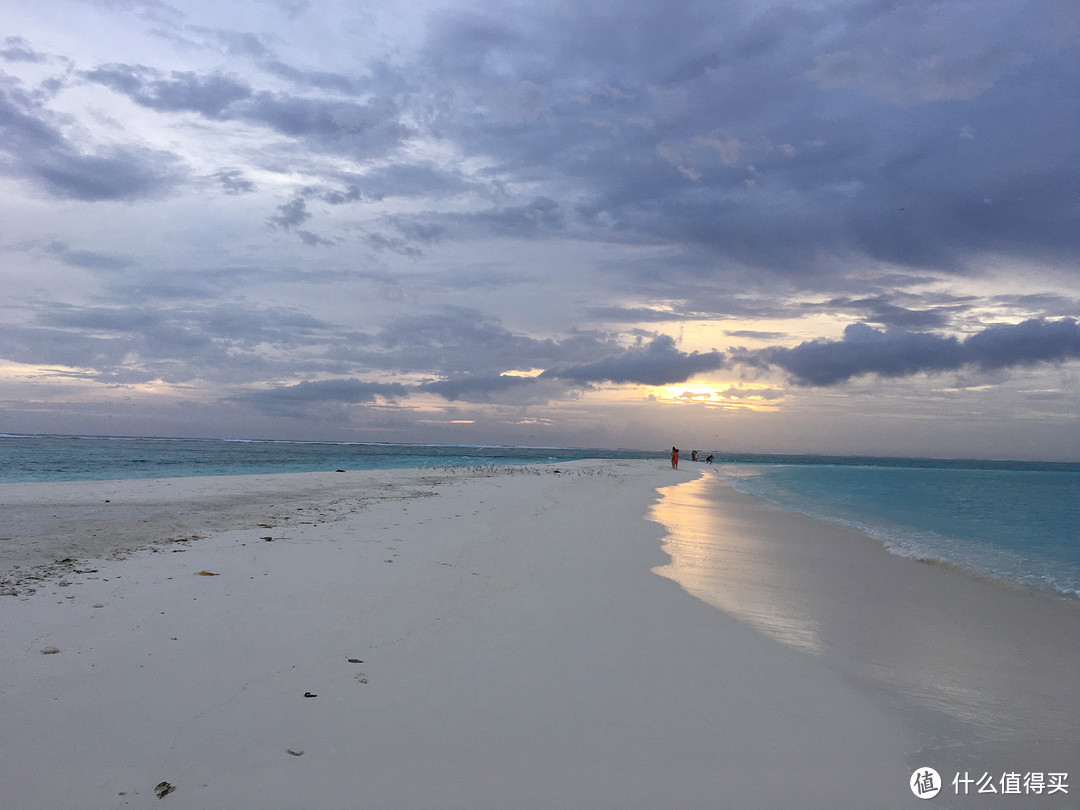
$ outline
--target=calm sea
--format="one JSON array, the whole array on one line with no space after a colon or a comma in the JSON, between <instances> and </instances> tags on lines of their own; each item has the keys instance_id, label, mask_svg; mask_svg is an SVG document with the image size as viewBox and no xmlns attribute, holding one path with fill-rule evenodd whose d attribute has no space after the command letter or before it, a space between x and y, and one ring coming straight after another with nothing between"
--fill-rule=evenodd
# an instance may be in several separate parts
<instances>
[{"instance_id":1,"label":"calm sea","mask_svg":"<svg viewBox=\"0 0 1080 810\"><path fill-rule=\"evenodd\" d=\"M326 442L58 436L21 436L0 434L0 482L29 482L157 478L214 475L233 475L432 467L530 464L594 458L667 458L664 452L586 448L555 448Z\"/></svg>"},{"instance_id":2,"label":"calm sea","mask_svg":"<svg viewBox=\"0 0 1080 810\"><path fill-rule=\"evenodd\" d=\"M816 463L739 464L734 485L741 492L761 497L787 510L858 529L883 542L892 553L913 558L948 562L1008 581L1048 590L1073 598L1080 597L1080 464L1017 462L971 462L920 460L833 459Z\"/></svg>"}]
</instances>

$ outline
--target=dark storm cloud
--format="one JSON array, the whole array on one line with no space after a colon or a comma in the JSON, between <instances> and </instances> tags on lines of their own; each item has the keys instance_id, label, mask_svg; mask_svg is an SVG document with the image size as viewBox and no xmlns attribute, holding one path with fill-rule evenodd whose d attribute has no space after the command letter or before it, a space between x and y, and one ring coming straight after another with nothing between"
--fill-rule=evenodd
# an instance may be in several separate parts
<instances>
[{"instance_id":1,"label":"dark storm cloud","mask_svg":"<svg viewBox=\"0 0 1080 810\"><path fill-rule=\"evenodd\" d=\"M646 344L633 347L619 354L606 357L594 362L576 365L565 365L547 369L541 376L546 378L553 377L581 383L606 382L653 385L660 385L683 382L696 374L716 370L724 366L725 360L724 355L718 351L683 353L676 348L674 339L668 336L660 336Z\"/></svg>"},{"instance_id":2,"label":"dark storm cloud","mask_svg":"<svg viewBox=\"0 0 1080 810\"><path fill-rule=\"evenodd\" d=\"M53 196L86 201L140 199L159 195L175 186L180 179L182 170L180 162L173 154L136 146L119 146L101 147L92 154L84 153L72 144L51 121L51 117L32 97L10 84L0 84L0 167L6 173L27 178Z\"/></svg>"},{"instance_id":3,"label":"dark storm cloud","mask_svg":"<svg viewBox=\"0 0 1080 810\"><path fill-rule=\"evenodd\" d=\"M818 340L805 342L793 348L774 348L736 354L735 359L740 362L769 364L784 369L801 385L826 386L842 383L856 376L875 374L884 377L902 377L924 372L954 371L969 366L988 371L1080 358L1080 327L1073 318L1054 321L1031 319L1015 325L993 325L960 341L957 337L895 329L880 331L864 324L850 324L839 341Z\"/></svg>"}]
</instances>

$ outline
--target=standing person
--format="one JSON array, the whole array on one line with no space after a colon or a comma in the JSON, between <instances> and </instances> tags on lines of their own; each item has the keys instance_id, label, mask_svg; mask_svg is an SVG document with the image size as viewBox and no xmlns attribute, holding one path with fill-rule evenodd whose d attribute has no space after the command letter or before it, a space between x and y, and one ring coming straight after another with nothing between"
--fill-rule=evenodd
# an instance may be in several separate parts
<instances>
[{"instance_id":1,"label":"standing person","mask_svg":"<svg viewBox=\"0 0 1080 810\"><path fill-rule=\"evenodd\" d=\"M678 468L679 452L678 448L673 446L671 453L671 462L672 468L677 470Z\"/></svg>"}]
</instances>

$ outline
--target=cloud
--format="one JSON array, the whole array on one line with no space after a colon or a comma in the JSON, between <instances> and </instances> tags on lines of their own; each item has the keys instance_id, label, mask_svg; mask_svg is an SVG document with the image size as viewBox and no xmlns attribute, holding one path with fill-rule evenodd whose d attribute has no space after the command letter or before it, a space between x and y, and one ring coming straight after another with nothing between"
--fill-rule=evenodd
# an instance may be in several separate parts
<instances>
[{"instance_id":1,"label":"cloud","mask_svg":"<svg viewBox=\"0 0 1080 810\"><path fill-rule=\"evenodd\" d=\"M374 337L376 349L363 358L374 366L396 371L431 374L450 379L472 375L485 379L512 369L534 369L589 360L613 351L618 345L612 336L596 331L571 332L560 339L537 338L510 330L497 318L475 309L466 307L443 307L431 313L401 315L388 322Z\"/></svg>"},{"instance_id":2,"label":"cloud","mask_svg":"<svg viewBox=\"0 0 1080 810\"><path fill-rule=\"evenodd\" d=\"M9 36L4 39L3 45L0 49L0 59L11 62L42 63L47 61L47 57L35 51L24 37L16 36Z\"/></svg>"},{"instance_id":3,"label":"cloud","mask_svg":"<svg viewBox=\"0 0 1080 810\"><path fill-rule=\"evenodd\" d=\"M89 375L103 382L140 382L157 379L175 383L202 380L240 384L293 374L292 355L304 355L304 365L313 372L331 373L342 369L341 353L361 354L372 338L326 323L303 312L287 309L238 308L230 305L153 307L139 306L114 306L104 307L52 304L39 308L33 324L0 324L0 357L34 365L64 365L87 369Z\"/></svg>"},{"instance_id":4,"label":"cloud","mask_svg":"<svg viewBox=\"0 0 1080 810\"><path fill-rule=\"evenodd\" d=\"M477 394L484 399L516 389L535 387L538 381L536 377L527 377L516 375L499 374L493 375L463 376L419 385L417 390L436 394L450 401L462 399L477 401Z\"/></svg>"},{"instance_id":5,"label":"cloud","mask_svg":"<svg viewBox=\"0 0 1080 810\"><path fill-rule=\"evenodd\" d=\"M93 153L84 152L66 138L35 99L10 84L6 87L0 85L0 156L4 156L0 169L9 174L26 177L53 196L84 201L135 200L158 196L175 187L184 175L181 161L173 154L136 145L99 146Z\"/></svg>"},{"instance_id":6,"label":"cloud","mask_svg":"<svg viewBox=\"0 0 1080 810\"><path fill-rule=\"evenodd\" d=\"M1080 327L1073 318L1054 321L1031 319L1015 325L993 325L962 340L952 336L912 332L899 328L880 331L864 324L848 325L840 341L817 340L805 342L793 348L775 348L739 353L736 359L742 362L773 365L785 369L799 385L818 386L834 385L865 374L876 374L883 377L902 377L924 372L929 373L957 370L967 366L993 370L1080 358Z\"/></svg>"},{"instance_id":7,"label":"cloud","mask_svg":"<svg viewBox=\"0 0 1080 810\"><path fill-rule=\"evenodd\" d=\"M495 210L474 215L477 221L491 228L494 232L506 235L531 236L550 231L558 231L564 227L565 219L559 205L555 200L543 196L535 198L523 206L510 206Z\"/></svg>"},{"instance_id":8,"label":"cloud","mask_svg":"<svg viewBox=\"0 0 1080 810\"><path fill-rule=\"evenodd\" d=\"M640 307L606 306L590 307L588 311L591 317L601 320L615 322L636 323L663 322L675 320L688 320L694 318L694 314L681 311L673 311Z\"/></svg>"},{"instance_id":9,"label":"cloud","mask_svg":"<svg viewBox=\"0 0 1080 810\"><path fill-rule=\"evenodd\" d=\"M246 178L242 170L236 169L224 169L215 173L214 177L221 185L226 194L233 195L239 195L251 193L256 190L255 184Z\"/></svg>"},{"instance_id":10,"label":"cloud","mask_svg":"<svg viewBox=\"0 0 1080 810\"><path fill-rule=\"evenodd\" d=\"M96 155L84 155L64 150L38 156L32 168L47 190L55 196L87 201L120 200L136 200L159 195L175 186L180 176L180 161L173 155L157 150L129 146L107 149Z\"/></svg>"},{"instance_id":11,"label":"cloud","mask_svg":"<svg viewBox=\"0 0 1080 810\"><path fill-rule=\"evenodd\" d=\"M578 383L607 382L649 385L661 385L684 382L696 374L717 370L724 366L725 359L723 354L717 351L684 353L676 349L674 339L669 336L659 336L647 344L632 347L617 355L609 356L592 363L559 366L545 370L541 376L570 380Z\"/></svg>"},{"instance_id":12,"label":"cloud","mask_svg":"<svg viewBox=\"0 0 1080 810\"><path fill-rule=\"evenodd\" d=\"M302 413L302 409L324 405L350 405L372 403L379 398L394 401L417 395L433 394L451 402L491 403L513 398L516 402L545 401L557 390L550 384L533 377L502 374L498 375L465 375L443 380L413 384L372 382L354 378L344 378L302 383L246 393L236 399L252 404L261 410L272 412L287 409L292 414ZM547 392L536 392L537 388L544 388Z\"/></svg>"},{"instance_id":13,"label":"cloud","mask_svg":"<svg viewBox=\"0 0 1080 810\"><path fill-rule=\"evenodd\" d=\"M768 401L780 400L784 398L784 393L782 390L773 388L742 388L733 386L716 393L717 398L722 399L760 399Z\"/></svg>"},{"instance_id":14,"label":"cloud","mask_svg":"<svg viewBox=\"0 0 1080 810\"><path fill-rule=\"evenodd\" d=\"M306 206L306 202L302 197L298 197L278 207L279 213L269 218L272 224L287 230L299 226L311 219L311 215Z\"/></svg>"},{"instance_id":15,"label":"cloud","mask_svg":"<svg viewBox=\"0 0 1080 810\"><path fill-rule=\"evenodd\" d=\"M318 152L366 159L389 155L413 139L477 159L439 165L416 154L365 167L350 184L372 201L397 196L432 198L495 187L529 189L522 197L485 210L426 211L409 215L466 239L478 230L502 237L536 237L566 231L596 239L668 244L704 268L732 260L754 269L753 278L835 276L835 257L856 254L948 272L966 272L973 251L1067 257L1080 248L1075 221L1075 140L1061 124L1058 102L1080 91L1065 48L1055 47L1037 8L1020 16L1008 3L990 0L986 12L973 17L953 2L919 9L909 4L828 5L809 10L785 7L742 9L673 2L660 13L648 5L614 14L597 3L441 12L430 20L425 48L381 62L374 54L353 73L297 66L268 52L269 37L205 28L233 54L254 57L263 73L175 71L121 63L98 66L81 74L156 112L193 112L209 119L263 127ZM1018 162L1014 144L1037 137L1041 148ZM295 92L278 91L281 77L293 83ZM981 35L956 37L959 26Z\"/></svg>"},{"instance_id":16,"label":"cloud","mask_svg":"<svg viewBox=\"0 0 1080 810\"><path fill-rule=\"evenodd\" d=\"M263 63L264 69L273 74L289 80L299 86L323 90L334 91L349 95L355 95L361 93L364 83L350 77L341 74L321 71L301 70L278 60L271 60Z\"/></svg>"},{"instance_id":17,"label":"cloud","mask_svg":"<svg viewBox=\"0 0 1080 810\"><path fill-rule=\"evenodd\" d=\"M950 311L941 309L931 309L915 310L897 305L880 296L874 298L856 299L840 298L827 301L824 308L830 311L849 309L861 312L864 321L881 324L890 327L898 327L917 330L940 328L948 325Z\"/></svg>"},{"instance_id":18,"label":"cloud","mask_svg":"<svg viewBox=\"0 0 1080 810\"><path fill-rule=\"evenodd\" d=\"M254 89L249 83L220 73L200 74L190 71L166 72L140 65L112 64L86 71L82 74L87 80L108 87L139 105L160 112L192 112L217 121L236 121L268 128L284 136L306 139L321 149L350 154L379 154L396 145L413 131L402 122L402 111L390 96L373 96L364 103L267 91Z\"/></svg>"},{"instance_id":19,"label":"cloud","mask_svg":"<svg viewBox=\"0 0 1080 810\"><path fill-rule=\"evenodd\" d=\"M332 247L337 243L333 240L327 239L313 232L298 228L295 232L302 242L304 244L310 247Z\"/></svg>"},{"instance_id":20,"label":"cloud","mask_svg":"<svg viewBox=\"0 0 1080 810\"><path fill-rule=\"evenodd\" d=\"M725 330L724 334L727 336L747 339L764 340L778 340L783 338L787 335L781 332L772 332L756 330Z\"/></svg>"},{"instance_id":21,"label":"cloud","mask_svg":"<svg viewBox=\"0 0 1080 810\"><path fill-rule=\"evenodd\" d=\"M403 384L370 382L353 379L335 379L320 381L306 381L290 386L280 386L267 391L254 392L244 397L249 401L262 405L330 402L349 403L362 403L373 402L377 397L394 398L406 395L410 389Z\"/></svg>"},{"instance_id":22,"label":"cloud","mask_svg":"<svg viewBox=\"0 0 1080 810\"><path fill-rule=\"evenodd\" d=\"M985 369L994 369L1045 363L1060 362L1080 357L1080 325L1074 318L1051 321L1043 319L1031 319L1015 325L995 325L968 337L963 343L969 362Z\"/></svg>"},{"instance_id":23,"label":"cloud","mask_svg":"<svg viewBox=\"0 0 1080 810\"><path fill-rule=\"evenodd\" d=\"M786 374L803 385L837 385L864 374L895 378L961 369L963 378L1074 357L1067 337L1077 315L1077 97L1075 13L1067 1L863 0L628 3L591 0L363 7L292 0L261 1L257 24L225 3L172 6L152 0L57 0L24 6L0 41L0 204L8 232L5 277L13 302L0 332L0 357L86 374L106 400L114 383L163 380L166 391L222 403L244 386L258 387L264 405L314 417L286 429L319 433L318 417L361 430L396 407L388 396L514 420L512 408L577 397L551 431L586 437L596 426L644 424L661 405L615 421L607 408L637 396L631 386L722 379L737 358L761 385ZM901 394L932 381L876 385L884 413ZM1074 393L1075 376L1050 372L1032 385ZM822 399L806 394L776 419L806 418ZM694 347L658 335L684 323ZM592 396L592 384L629 389ZM856 324L833 340L833 324Z\"/></svg>"},{"instance_id":24,"label":"cloud","mask_svg":"<svg viewBox=\"0 0 1080 810\"><path fill-rule=\"evenodd\" d=\"M274 411L286 407L295 415L298 407L332 404L348 405L373 402L379 397L393 400L421 394L434 394L450 402L491 403L507 402L519 404L548 401L566 394L566 384L607 381L656 385L683 381L699 371L714 369L718 354L678 353L671 338L658 338L640 350L630 350L619 358L607 358L591 365L549 370L537 376L525 376L514 374L459 374L441 380L419 383L376 383L353 378L308 382L245 394L239 398L263 410ZM732 388L724 396L776 398L776 392L748 391Z\"/></svg>"},{"instance_id":25,"label":"cloud","mask_svg":"<svg viewBox=\"0 0 1080 810\"><path fill-rule=\"evenodd\" d=\"M331 151L373 156L384 152L397 145L410 134L410 129L399 121L401 112L390 98L375 98L365 104L260 92L247 103L238 105L233 116L246 122L263 124L283 135L306 138Z\"/></svg>"},{"instance_id":26,"label":"cloud","mask_svg":"<svg viewBox=\"0 0 1080 810\"><path fill-rule=\"evenodd\" d=\"M223 117L228 109L237 102L252 97L252 89L244 83L220 74L200 75L193 72L172 72L166 77L158 71L142 66L117 64L98 67L83 74L88 80L106 86L126 96L139 105L162 112L196 112L211 118Z\"/></svg>"},{"instance_id":27,"label":"cloud","mask_svg":"<svg viewBox=\"0 0 1080 810\"><path fill-rule=\"evenodd\" d=\"M132 266L133 262L131 258L122 255L88 250L80 250L71 248L66 242L54 241L47 244L44 250L61 261L72 266L101 271L118 271Z\"/></svg>"}]
</instances>

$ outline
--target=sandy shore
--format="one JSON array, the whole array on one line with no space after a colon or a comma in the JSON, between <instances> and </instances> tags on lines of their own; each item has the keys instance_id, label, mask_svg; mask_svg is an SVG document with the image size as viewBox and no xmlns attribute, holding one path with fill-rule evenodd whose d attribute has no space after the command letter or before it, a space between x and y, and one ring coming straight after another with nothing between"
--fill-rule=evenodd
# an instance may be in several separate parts
<instances>
[{"instance_id":1,"label":"sandy shore","mask_svg":"<svg viewBox=\"0 0 1080 810\"><path fill-rule=\"evenodd\" d=\"M850 674L843 652L781 643L743 616L714 608L650 569L666 564L661 525L646 519L661 487L692 483L702 468L676 472L654 461L575 462L534 474L401 472L0 486L7 535L29 540L3 558L9 588L22 595L0 597L0 806L7 808L851 808L925 807L907 788L914 755L941 740L904 695ZM26 578L31 563L58 552L75 560L44 579ZM772 512L752 516L766 536L786 531ZM163 781L176 787L158 803L153 787ZM944 618L965 606L943 603ZM867 623L890 621L887 615L867 614ZM1045 795L1034 807L1061 806ZM923 574L930 567L898 560Z\"/></svg>"},{"instance_id":2,"label":"sandy shore","mask_svg":"<svg viewBox=\"0 0 1080 810\"><path fill-rule=\"evenodd\" d=\"M34 582L27 569L45 566L33 574L46 576L66 570L55 562L69 557L74 561L90 558L118 559L162 541L201 536L269 521L327 522L372 500L430 494L432 487L445 478L429 470L402 470L371 472L310 473L289 475L216 476L119 481L0 484L0 507L4 510L0 529L0 592L24 593Z\"/></svg>"},{"instance_id":3,"label":"sandy shore","mask_svg":"<svg viewBox=\"0 0 1080 810\"><path fill-rule=\"evenodd\" d=\"M730 478L744 473L720 468L691 483L661 490L664 495L651 514L670 529L664 547L673 559L656 571L765 635L823 664L879 704L893 707L899 720L925 743L909 758L913 768L925 764L951 777L966 771L974 776L1037 773L1080 771L1080 673L1075 654L1080 645L1080 602L986 578L952 566L913 560L888 553L883 544L856 530L792 514L730 488ZM1080 785L1066 794L1001 795L997 795L936 797L937 806L971 806L981 800L999 807L1076 806Z\"/></svg>"}]
</instances>

